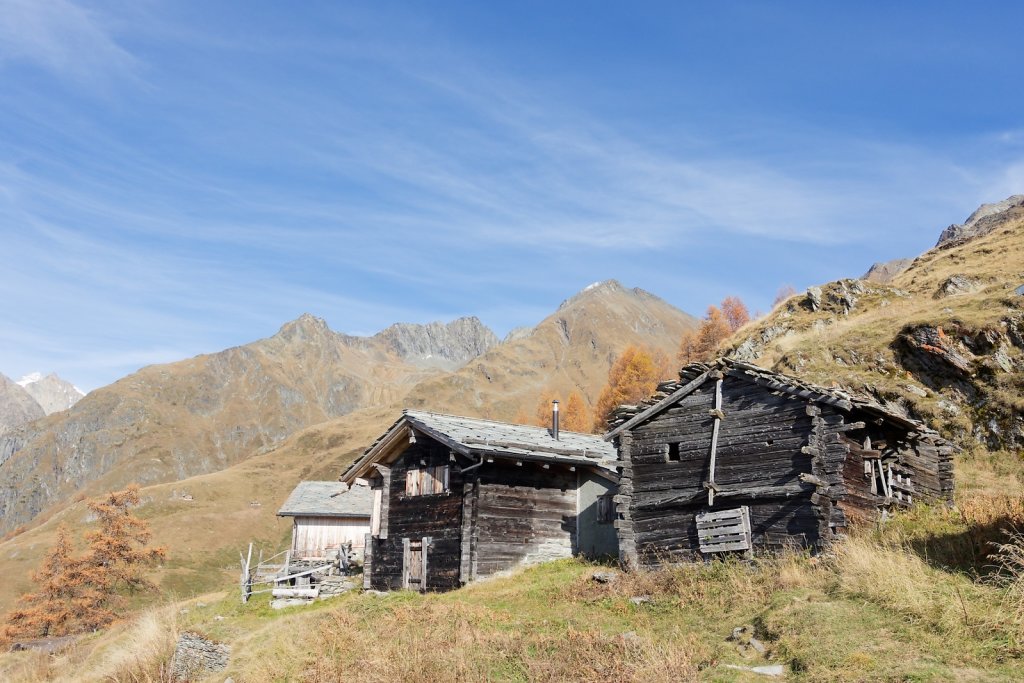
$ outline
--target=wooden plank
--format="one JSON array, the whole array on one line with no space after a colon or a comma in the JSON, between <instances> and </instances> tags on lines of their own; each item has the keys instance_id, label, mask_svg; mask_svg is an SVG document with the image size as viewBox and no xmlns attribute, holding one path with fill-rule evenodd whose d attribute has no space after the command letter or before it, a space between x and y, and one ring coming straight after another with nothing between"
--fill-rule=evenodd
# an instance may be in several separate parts
<instances>
[{"instance_id":1,"label":"wooden plank","mask_svg":"<svg viewBox=\"0 0 1024 683\"><path fill-rule=\"evenodd\" d=\"M722 390L723 379L719 378L715 382L714 409L719 413L714 416L710 449L710 458L708 482L708 506L713 505L715 494L715 476L716 450L721 422Z\"/></svg>"},{"instance_id":2,"label":"wooden plank","mask_svg":"<svg viewBox=\"0 0 1024 683\"><path fill-rule=\"evenodd\" d=\"M704 373L649 408L641 412L621 425L610 431L604 436L604 440L610 440L621 433L631 429L638 424L646 420L690 393L701 385L708 377L710 371Z\"/></svg>"}]
</instances>

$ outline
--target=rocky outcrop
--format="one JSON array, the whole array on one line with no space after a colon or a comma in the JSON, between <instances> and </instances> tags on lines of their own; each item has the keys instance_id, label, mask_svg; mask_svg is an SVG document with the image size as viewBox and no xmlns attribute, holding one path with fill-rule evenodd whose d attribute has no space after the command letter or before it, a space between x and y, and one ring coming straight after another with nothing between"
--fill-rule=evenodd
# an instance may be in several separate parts
<instances>
[{"instance_id":1,"label":"rocky outcrop","mask_svg":"<svg viewBox=\"0 0 1024 683\"><path fill-rule=\"evenodd\" d=\"M964 223L951 225L942 232L936 245L940 248L948 248L991 232L1005 220L1007 213L1018 213L1024 211L1024 195L1014 195L1004 200L994 203L981 205Z\"/></svg>"},{"instance_id":2,"label":"rocky outcrop","mask_svg":"<svg viewBox=\"0 0 1024 683\"><path fill-rule=\"evenodd\" d=\"M437 367L449 370L457 369L499 343L497 336L476 317L463 317L446 324L438 322L423 324L400 323L391 326L374 336L372 340L381 342L387 348L403 359L423 367Z\"/></svg>"},{"instance_id":3,"label":"rocky outcrop","mask_svg":"<svg viewBox=\"0 0 1024 683\"><path fill-rule=\"evenodd\" d=\"M869 269L860 279L879 284L887 284L892 281L895 277L909 268L913 263L915 259L911 258L901 258L883 262L875 262Z\"/></svg>"},{"instance_id":4,"label":"rocky outcrop","mask_svg":"<svg viewBox=\"0 0 1024 683\"><path fill-rule=\"evenodd\" d=\"M70 408L83 397L84 393L72 384L64 380L54 373L44 376L38 373L34 373L19 380L18 384L24 388L36 401L47 415Z\"/></svg>"},{"instance_id":5,"label":"rocky outcrop","mask_svg":"<svg viewBox=\"0 0 1024 683\"><path fill-rule=\"evenodd\" d=\"M212 674L225 670L228 666L230 655L230 646L214 642L198 634L190 632L184 632L178 638L170 666L170 680L181 683L198 680Z\"/></svg>"},{"instance_id":6,"label":"rocky outcrop","mask_svg":"<svg viewBox=\"0 0 1024 683\"><path fill-rule=\"evenodd\" d=\"M44 410L34 398L22 387L0 373L0 434L44 416Z\"/></svg>"},{"instance_id":7,"label":"rocky outcrop","mask_svg":"<svg viewBox=\"0 0 1024 683\"><path fill-rule=\"evenodd\" d=\"M960 274L956 274L944 280L939 286L933 297L937 299L946 297L973 293L979 291L984 287L984 283L979 279Z\"/></svg>"}]
</instances>

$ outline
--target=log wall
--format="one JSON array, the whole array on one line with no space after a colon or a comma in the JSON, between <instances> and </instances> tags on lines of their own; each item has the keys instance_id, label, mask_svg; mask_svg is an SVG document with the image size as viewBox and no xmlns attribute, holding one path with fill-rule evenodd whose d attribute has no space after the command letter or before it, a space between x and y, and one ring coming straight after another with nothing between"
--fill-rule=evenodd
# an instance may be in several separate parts
<instances>
[{"instance_id":1,"label":"log wall","mask_svg":"<svg viewBox=\"0 0 1024 683\"><path fill-rule=\"evenodd\" d=\"M576 473L560 468L544 469L535 464L525 463L521 466L502 463L487 463L479 471L479 494L476 505L473 551L473 576L484 576L520 565L573 556L576 549Z\"/></svg>"},{"instance_id":2,"label":"log wall","mask_svg":"<svg viewBox=\"0 0 1024 683\"><path fill-rule=\"evenodd\" d=\"M443 590L459 587L463 481L459 468L450 462L449 448L421 436L417 443L411 444L390 466L390 475L386 495L386 538L375 539L372 547L371 586L383 590L396 590L402 588L403 556L403 539L421 540L424 536L432 538L427 550L427 565L426 588L430 590ZM406 496L406 471L434 465L449 465L449 491L445 493L413 496Z\"/></svg>"},{"instance_id":3,"label":"log wall","mask_svg":"<svg viewBox=\"0 0 1024 683\"><path fill-rule=\"evenodd\" d=\"M876 520L882 510L924 500L952 501L952 447L930 432L909 430L902 420L887 421L861 408L818 403L766 384L746 381L740 372L711 372L701 385L678 402L617 435L623 474L618 497L620 558L631 567L696 557L699 549L695 518L698 512L749 506L753 548L820 547L843 532L850 523Z\"/></svg>"}]
</instances>

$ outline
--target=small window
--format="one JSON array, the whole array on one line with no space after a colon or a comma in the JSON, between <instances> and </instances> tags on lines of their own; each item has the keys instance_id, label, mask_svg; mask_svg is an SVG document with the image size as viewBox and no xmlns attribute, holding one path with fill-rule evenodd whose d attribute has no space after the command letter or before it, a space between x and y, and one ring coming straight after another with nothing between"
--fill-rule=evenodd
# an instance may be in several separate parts
<instances>
[{"instance_id":1,"label":"small window","mask_svg":"<svg viewBox=\"0 0 1024 683\"><path fill-rule=\"evenodd\" d=\"M680 444L677 442L667 443L665 447L665 454L666 462L676 462L680 461Z\"/></svg>"},{"instance_id":2,"label":"small window","mask_svg":"<svg viewBox=\"0 0 1024 683\"><path fill-rule=\"evenodd\" d=\"M447 465L440 465L430 467L411 469L406 472L406 479L405 496L416 496L446 493L449 489L449 469Z\"/></svg>"},{"instance_id":3,"label":"small window","mask_svg":"<svg viewBox=\"0 0 1024 683\"><path fill-rule=\"evenodd\" d=\"M597 501L597 524L610 524L616 519L616 510L612 492L599 497Z\"/></svg>"}]
</instances>

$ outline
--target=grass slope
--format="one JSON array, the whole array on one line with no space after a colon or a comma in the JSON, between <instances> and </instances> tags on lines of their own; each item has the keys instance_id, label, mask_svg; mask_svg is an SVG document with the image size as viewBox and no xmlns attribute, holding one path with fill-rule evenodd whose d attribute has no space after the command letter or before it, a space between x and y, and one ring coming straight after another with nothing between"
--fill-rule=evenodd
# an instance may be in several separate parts
<instances>
[{"instance_id":1,"label":"grass slope","mask_svg":"<svg viewBox=\"0 0 1024 683\"><path fill-rule=\"evenodd\" d=\"M231 667L208 681L337 681L358 675L360 680L485 681L755 681L760 676L726 667L783 664L796 681L1015 681L1024 676L1024 615L1019 598L1024 576L1000 575L987 556L1002 527L1024 524L1024 466L986 455L957 463L966 476L955 509L919 507L879 529L859 529L829 554L815 558L796 552L749 562L731 561L684 565L654 572L620 573L614 583L595 583L592 573L609 569L575 561L553 562L445 594L394 593L386 595L352 593L307 607L271 611L264 596L241 606L233 586L225 580L223 593L155 608L105 633L87 636L56 657L29 652L0 655L0 679L16 681L69 680L164 681L176 633L188 630L231 645ZM742 651L729 638L734 627L751 625L768 650L763 654ZM636 596L649 596L649 602L634 604Z\"/></svg>"},{"instance_id":2,"label":"grass slope","mask_svg":"<svg viewBox=\"0 0 1024 683\"><path fill-rule=\"evenodd\" d=\"M758 364L829 386L839 384L857 391L866 391L895 406L905 408L953 436L969 437L995 448L1024 445L1024 297L1014 293L1024 282L1024 208L1005 213L997 230L949 249L930 249L887 285L846 280L822 286L820 310L811 310L805 295L799 295L779 305L770 315L745 328L733 339L732 349L754 350ZM944 349L962 359L967 368L962 373L924 349L915 359L905 343L907 332L920 327L940 329ZM942 291L956 275L966 279L968 286L963 292L950 294ZM921 368L921 357L931 366Z\"/></svg>"}]
</instances>

